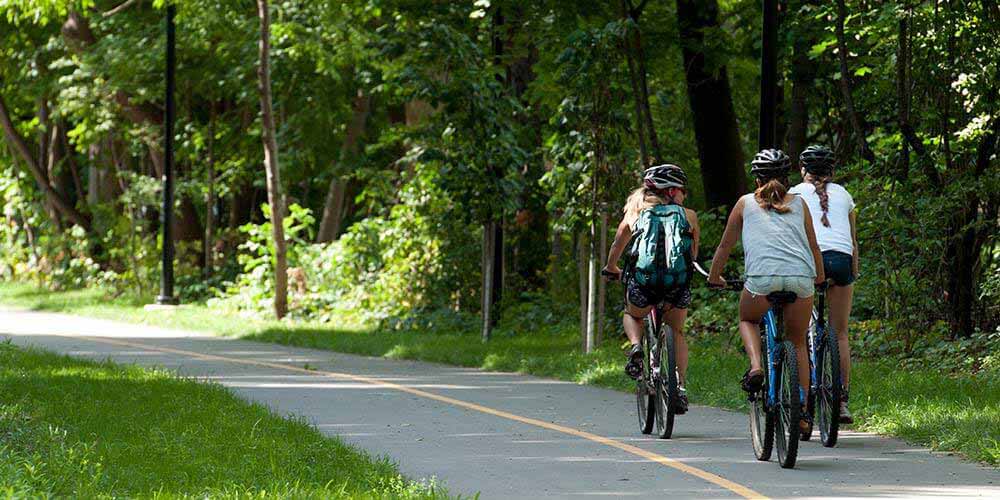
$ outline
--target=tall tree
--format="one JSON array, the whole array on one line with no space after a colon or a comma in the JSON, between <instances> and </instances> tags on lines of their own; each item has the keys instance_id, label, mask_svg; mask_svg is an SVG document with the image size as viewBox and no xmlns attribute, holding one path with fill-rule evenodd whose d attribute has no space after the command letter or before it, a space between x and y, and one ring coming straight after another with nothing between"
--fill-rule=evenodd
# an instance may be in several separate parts
<instances>
[{"instance_id":1,"label":"tall tree","mask_svg":"<svg viewBox=\"0 0 1000 500\"><path fill-rule=\"evenodd\" d=\"M337 238L340 232L346 206L346 199L349 177L340 173L348 163L352 163L357 155L359 143L369 117L371 100L369 95L359 88L353 100L352 107L352 117L347 126L336 166L336 171L332 177L328 188L316 241L322 243L332 241Z\"/></svg>"},{"instance_id":2,"label":"tall tree","mask_svg":"<svg viewBox=\"0 0 1000 500\"><path fill-rule=\"evenodd\" d=\"M19 154L44 195L47 204L51 205L63 216L75 224L90 230L90 221L88 217L79 211L50 184L49 177L45 167L43 167L44 161L34 155L27 141L17 130L12 120L11 115L2 96L0 96L0 126L3 130L4 135L11 148Z\"/></svg>"},{"instance_id":3,"label":"tall tree","mask_svg":"<svg viewBox=\"0 0 1000 500\"><path fill-rule=\"evenodd\" d=\"M694 122L695 134L707 207L732 206L746 190L745 161L727 72L725 64L713 65L709 62L717 59L716 54L709 54L711 44L706 42L706 32L719 30L719 9L717 0L677 0L677 17L689 100Z\"/></svg>"},{"instance_id":4,"label":"tall tree","mask_svg":"<svg viewBox=\"0 0 1000 500\"><path fill-rule=\"evenodd\" d=\"M288 286L286 244L284 233L284 202L282 192L272 102L270 64L270 20L268 0L257 0L258 13L260 25L258 81L261 108L262 134L268 196L271 213L271 221L274 250L275 295L274 302L275 316L281 320L287 313L287 292Z\"/></svg>"}]
</instances>

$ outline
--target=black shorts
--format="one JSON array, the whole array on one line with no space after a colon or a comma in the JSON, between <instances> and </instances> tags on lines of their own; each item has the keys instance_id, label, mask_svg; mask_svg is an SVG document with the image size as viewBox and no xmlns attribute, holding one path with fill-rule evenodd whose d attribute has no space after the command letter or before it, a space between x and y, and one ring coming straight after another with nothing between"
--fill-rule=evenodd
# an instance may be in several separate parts
<instances>
[{"instance_id":1,"label":"black shorts","mask_svg":"<svg viewBox=\"0 0 1000 500\"><path fill-rule=\"evenodd\" d=\"M832 280L835 286L847 286L851 284L855 281L856 277L853 272L853 256L839 251L824 251L822 254L825 275L827 279Z\"/></svg>"},{"instance_id":2,"label":"black shorts","mask_svg":"<svg viewBox=\"0 0 1000 500\"><path fill-rule=\"evenodd\" d=\"M626 287L626 292L627 302L632 305L639 308L643 308L656 305L663 303L667 304L677 309L687 309L690 305L692 298L690 287L686 285L682 287L666 288L645 287L639 284L634 280L628 280Z\"/></svg>"}]
</instances>

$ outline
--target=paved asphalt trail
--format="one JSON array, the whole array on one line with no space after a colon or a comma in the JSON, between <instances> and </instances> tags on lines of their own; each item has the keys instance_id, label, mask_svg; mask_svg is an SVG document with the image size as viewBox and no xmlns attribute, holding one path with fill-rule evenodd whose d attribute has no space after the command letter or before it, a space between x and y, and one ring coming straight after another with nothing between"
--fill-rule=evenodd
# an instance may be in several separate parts
<instances>
[{"instance_id":1,"label":"paved asphalt trail","mask_svg":"<svg viewBox=\"0 0 1000 500\"><path fill-rule=\"evenodd\" d=\"M222 338L57 314L0 310L0 336L20 345L33 345L80 357L167 368L185 375L224 384L246 398L268 404L276 413L301 415L323 432L397 461L403 473L412 478L436 478L454 493L482 492L482 499L609 496L741 497L759 495L771 497L894 497L931 496L1000 498L1000 472L894 440L864 433L844 432L836 449L825 449L815 442L802 443L797 469L788 471L753 459L744 414L698 406L677 420L673 440L659 440L638 434L632 394L521 375L489 372L417 362L380 359Z\"/></svg>"}]
</instances>

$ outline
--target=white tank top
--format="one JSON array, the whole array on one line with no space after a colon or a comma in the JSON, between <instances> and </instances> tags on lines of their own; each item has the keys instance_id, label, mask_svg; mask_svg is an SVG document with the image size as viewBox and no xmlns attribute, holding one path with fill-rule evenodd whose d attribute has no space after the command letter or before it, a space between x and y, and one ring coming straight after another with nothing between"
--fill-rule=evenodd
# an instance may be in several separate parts
<instances>
[{"instance_id":1,"label":"white tank top","mask_svg":"<svg viewBox=\"0 0 1000 500\"><path fill-rule=\"evenodd\" d=\"M798 195L788 205L791 210L783 214L770 210L763 210L755 200L754 193L750 193L742 197L740 201L743 205L743 224L741 237L745 258L745 275L750 276L797 276L814 278L816 274L815 263L806 233L803 207L804 203Z\"/></svg>"},{"instance_id":2,"label":"white tank top","mask_svg":"<svg viewBox=\"0 0 1000 500\"><path fill-rule=\"evenodd\" d=\"M821 220L823 215L819 197L816 193L815 185L804 182L791 188L789 192L800 195L808 205L811 215L818 245L821 251L837 251L853 256L853 239L851 233L849 214L856 207L852 197L848 191L840 185L832 182L827 183L826 189L828 194L828 219L830 227L824 226Z\"/></svg>"}]
</instances>

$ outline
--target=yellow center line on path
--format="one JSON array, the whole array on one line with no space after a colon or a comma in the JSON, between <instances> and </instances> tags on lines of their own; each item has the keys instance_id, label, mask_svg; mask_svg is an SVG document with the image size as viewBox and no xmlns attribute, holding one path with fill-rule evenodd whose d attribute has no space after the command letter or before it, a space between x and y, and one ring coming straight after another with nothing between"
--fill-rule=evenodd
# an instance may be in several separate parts
<instances>
[{"instance_id":1,"label":"yellow center line on path","mask_svg":"<svg viewBox=\"0 0 1000 500\"><path fill-rule=\"evenodd\" d=\"M671 458L622 442L606 437L565 426L519 415L469 402L374 378L352 374L302 368L291 365L215 355L101 337L62 335L71 338L88 340L93 342L124 346L186 356L198 359L265 367L276 369L350 380L391 389L510 420L574 436L621 450L626 452L694 476L730 491L744 498L763 499L767 497L745 486Z\"/></svg>"}]
</instances>

